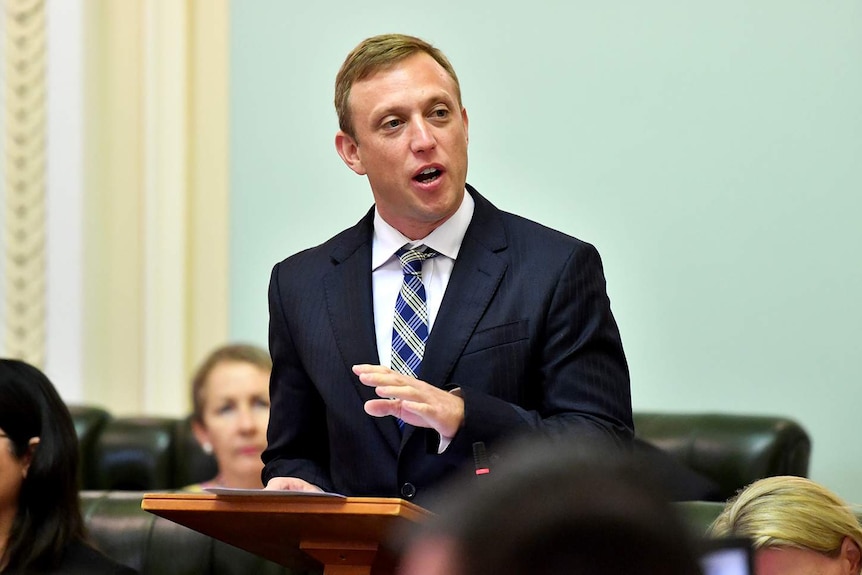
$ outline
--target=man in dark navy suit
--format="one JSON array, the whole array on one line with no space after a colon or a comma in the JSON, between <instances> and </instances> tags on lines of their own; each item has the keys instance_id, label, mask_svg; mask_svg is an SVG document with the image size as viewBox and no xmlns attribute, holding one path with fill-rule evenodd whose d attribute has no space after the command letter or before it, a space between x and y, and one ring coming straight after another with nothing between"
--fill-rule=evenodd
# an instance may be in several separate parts
<instances>
[{"instance_id":1,"label":"man in dark navy suit","mask_svg":"<svg viewBox=\"0 0 862 575\"><path fill-rule=\"evenodd\" d=\"M352 171L369 179L375 205L360 222L321 245L299 253L274 266L270 284L270 349L274 364L270 388L272 401L263 479L268 489L323 490L358 496L419 497L473 458L474 444L481 443L491 454L505 440L529 430L605 441L611 449L629 444L633 431L629 376L618 329L610 310L600 258L593 246L512 214L501 212L467 183L468 119L456 74L444 54L422 40L401 34L367 38L347 57L337 77L335 101L340 124L335 143L339 155Z\"/></svg>"}]
</instances>

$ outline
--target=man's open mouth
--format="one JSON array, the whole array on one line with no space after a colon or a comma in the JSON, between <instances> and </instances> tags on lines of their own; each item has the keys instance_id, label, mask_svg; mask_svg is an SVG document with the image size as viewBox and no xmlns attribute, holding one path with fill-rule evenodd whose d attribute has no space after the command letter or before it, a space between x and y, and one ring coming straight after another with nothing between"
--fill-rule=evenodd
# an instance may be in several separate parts
<instances>
[{"instance_id":1,"label":"man's open mouth","mask_svg":"<svg viewBox=\"0 0 862 575\"><path fill-rule=\"evenodd\" d=\"M439 169L435 168L427 168L414 177L414 181L415 180L421 183L428 183L435 180L440 177L442 173Z\"/></svg>"}]
</instances>

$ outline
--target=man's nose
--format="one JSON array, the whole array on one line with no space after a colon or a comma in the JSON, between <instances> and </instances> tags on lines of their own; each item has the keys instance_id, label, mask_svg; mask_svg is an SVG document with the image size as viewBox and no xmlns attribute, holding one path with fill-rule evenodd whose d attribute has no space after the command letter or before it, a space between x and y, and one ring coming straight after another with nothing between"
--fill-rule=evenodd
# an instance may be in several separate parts
<instances>
[{"instance_id":1,"label":"man's nose","mask_svg":"<svg viewBox=\"0 0 862 575\"><path fill-rule=\"evenodd\" d=\"M412 122L411 127L411 148L414 153L418 153L428 151L436 147L436 141L431 126L423 119Z\"/></svg>"}]
</instances>

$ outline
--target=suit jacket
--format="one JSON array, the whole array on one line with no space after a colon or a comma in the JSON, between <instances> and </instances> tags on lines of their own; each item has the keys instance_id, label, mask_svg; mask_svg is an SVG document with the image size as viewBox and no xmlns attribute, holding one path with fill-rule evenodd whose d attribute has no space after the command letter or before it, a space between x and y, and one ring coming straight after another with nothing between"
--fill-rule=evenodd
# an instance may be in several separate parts
<instances>
[{"instance_id":1,"label":"suit jacket","mask_svg":"<svg viewBox=\"0 0 862 575\"><path fill-rule=\"evenodd\" d=\"M263 481L279 476L296 476L326 489L349 495L415 498L472 459L472 443L482 440L489 451L519 431L535 430L628 442L633 434L629 377L618 329L610 310L600 258L593 246L525 219L499 210L467 185L476 205L426 347L419 378L441 388L460 387L465 404L465 423L448 448L438 456L436 432L406 426L402 435L393 417L375 418L363 412L364 402L377 398L374 389L361 384L350 368L357 363L379 364L372 307L371 261L373 226L373 209L359 223L318 246L292 256L273 267L269 289L270 345L273 363L270 391L272 400Z\"/></svg>"}]
</instances>

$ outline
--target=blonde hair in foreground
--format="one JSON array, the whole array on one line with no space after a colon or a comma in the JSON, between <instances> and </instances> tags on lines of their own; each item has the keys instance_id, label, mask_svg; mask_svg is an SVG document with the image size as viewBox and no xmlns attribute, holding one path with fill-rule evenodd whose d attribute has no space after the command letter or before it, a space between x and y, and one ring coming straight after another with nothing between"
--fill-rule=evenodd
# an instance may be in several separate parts
<instances>
[{"instance_id":1,"label":"blonde hair in foreground","mask_svg":"<svg viewBox=\"0 0 862 575\"><path fill-rule=\"evenodd\" d=\"M850 537L862 550L862 528L852 509L834 493L817 483L805 478L792 476L780 476L757 480L727 502L724 509L709 528L708 535L715 537L740 536L751 539L755 549L774 547L791 547L815 551L828 556L838 556L844 537Z\"/></svg>"}]
</instances>

